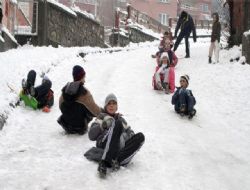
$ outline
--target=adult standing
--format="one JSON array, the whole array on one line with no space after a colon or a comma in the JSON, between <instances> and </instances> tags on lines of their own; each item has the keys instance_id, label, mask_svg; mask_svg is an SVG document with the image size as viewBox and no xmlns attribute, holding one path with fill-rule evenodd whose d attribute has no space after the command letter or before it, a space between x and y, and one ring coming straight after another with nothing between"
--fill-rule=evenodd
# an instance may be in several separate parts
<instances>
[{"instance_id":1,"label":"adult standing","mask_svg":"<svg viewBox=\"0 0 250 190\"><path fill-rule=\"evenodd\" d=\"M192 31L193 33L193 39L195 43L196 41L196 31L194 23L192 18L187 12L183 11L182 11L177 23L175 30L175 33L174 38L177 38L174 45L174 51L176 51L179 45L183 38L185 38L186 54L185 58L189 58L190 56L189 42L188 40L191 33ZM178 31L180 28L180 32L178 36L178 38L177 35Z\"/></svg>"},{"instance_id":2,"label":"adult standing","mask_svg":"<svg viewBox=\"0 0 250 190\"><path fill-rule=\"evenodd\" d=\"M219 45L220 41L221 29L221 25L219 21L219 17L218 13L213 13L212 18L213 16L213 22L211 38L211 42L209 50L209 63L212 63L212 57L213 51L215 56L215 60L218 64L219 60L219 56L220 44Z\"/></svg>"}]
</instances>

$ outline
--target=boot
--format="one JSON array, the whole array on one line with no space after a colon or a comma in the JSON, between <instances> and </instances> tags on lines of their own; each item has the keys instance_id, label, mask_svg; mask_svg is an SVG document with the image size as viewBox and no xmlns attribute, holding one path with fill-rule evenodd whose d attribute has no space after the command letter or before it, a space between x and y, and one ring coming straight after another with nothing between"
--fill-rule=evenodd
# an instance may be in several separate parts
<instances>
[{"instance_id":1,"label":"boot","mask_svg":"<svg viewBox=\"0 0 250 190\"><path fill-rule=\"evenodd\" d=\"M98 167L99 176L102 178L105 178L107 173L107 166L105 161L103 160L101 160Z\"/></svg>"},{"instance_id":2,"label":"boot","mask_svg":"<svg viewBox=\"0 0 250 190\"><path fill-rule=\"evenodd\" d=\"M209 58L208 63L211 64L212 62L210 55Z\"/></svg>"},{"instance_id":3,"label":"boot","mask_svg":"<svg viewBox=\"0 0 250 190\"><path fill-rule=\"evenodd\" d=\"M196 111L194 108L190 113L189 111L189 115L188 118L191 119L193 118L194 115L195 117Z\"/></svg>"}]
</instances>

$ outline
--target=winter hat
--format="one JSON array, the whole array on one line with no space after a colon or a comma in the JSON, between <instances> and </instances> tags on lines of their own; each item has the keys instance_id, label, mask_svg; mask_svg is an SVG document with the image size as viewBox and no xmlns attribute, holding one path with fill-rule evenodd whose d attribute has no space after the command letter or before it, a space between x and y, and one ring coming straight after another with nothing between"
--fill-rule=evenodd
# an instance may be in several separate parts
<instances>
[{"instance_id":1,"label":"winter hat","mask_svg":"<svg viewBox=\"0 0 250 190\"><path fill-rule=\"evenodd\" d=\"M162 61L163 57L167 57L168 62L169 61L169 57L167 52L163 52L161 55L161 59Z\"/></svg>"},{"instance_id":2,"label":"winter hat","mask_svg":"<svg viewBox=\"0 0 250 190\"><path fill-rule=\"evenodd\" d=\"M72 74L73 76L74 81L78 81L82 79L85 75L85 71L84 70L81 66L77 65L76 64L73 68Z\"/></svg>"},{"instance_id":3,"label":"winter hat","mask_svg":"<svg viewBox=\"0 0 250 190\"><path fill-rule=\"evenodd\" d=\"M106 97L105 102L104 108L107 106L110 101L115 101L117 104L117 97L112 93L111 93Z\"/></svg>"},{"instance_id":4,"label":"winter hat","mask_svg":"<svg viewBox=\"0 0 250 190\"><path fill-rule=\"evenodd\" d=\"M185 80L186 80L186 81L189 85L189 80L190 80L189 76L187 74L180 77Z\"/></svg>"}]
</instances>

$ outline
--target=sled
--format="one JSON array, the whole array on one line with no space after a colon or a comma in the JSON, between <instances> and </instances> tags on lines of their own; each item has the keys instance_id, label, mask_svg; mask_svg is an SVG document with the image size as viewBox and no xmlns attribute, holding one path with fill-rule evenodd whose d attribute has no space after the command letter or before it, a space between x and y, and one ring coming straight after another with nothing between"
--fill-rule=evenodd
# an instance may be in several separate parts
<instances>
[{"instance_id":1,"label":"sled","mask_svg":"<svg viewBox=\"0 0 250 190\"><path fill-rule=\"evenodd\" d=\"M169 67L169 89L172 94L175 90L175 72L174 67Z\"/></svg>"},{"instance_id":2,"label":"sled","mask_svg":"<svg viewBox=\"0 0 250 190\"><path fill-rule=\"evenodd\" d=\"M27 106L33 108L35 111L38 107L38 101L33 97L29 95L24 94L22 90L19 95L20 99L24 102L25 106Z\"/></svg>"}]
</instances>

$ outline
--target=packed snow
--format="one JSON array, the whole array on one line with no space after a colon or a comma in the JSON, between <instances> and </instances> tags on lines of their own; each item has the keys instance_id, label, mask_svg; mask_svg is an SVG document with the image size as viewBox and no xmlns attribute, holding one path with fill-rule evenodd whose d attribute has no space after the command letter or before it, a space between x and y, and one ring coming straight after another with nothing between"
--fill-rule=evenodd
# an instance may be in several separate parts
<instances>
[{"instance_id":1,"label":"packed snow","mask_svg":"<svg viewBox=\"0 0 250 190\"><path fill-rule=\"evenodd\" d=\"M250 110L250 68L248 64L243 65L234 60L230 62L230 56L238 55L240 48L235 46L231 51L222 50L220 56L220 64L208 64L208 50L210 43L210 39L198 39L198 43L191 43L191 59L184 59L184 44L181 44L176 54L180 58L175 70L176 74L176 85L178 85L180 76L187 73L190 77L190 86L197 101L197 115L191 120L181 117L175 113L171 101L172 96L153 90L151 83L157 60L150 58L157 51L158 41L149 43L133 44L125 48L110 49L113 53L101 49L86 47L65 48L39 47L26 46L0 53L1 73L0 88L0 113L6 112L8 116L7 122L0 132L0 189L7 190L62 190L95 190L100 189L117 190L167 190L250 190L250 122L249 118ZM105 180L99 178L97 174L97 164L86 159L83 154L96 143L89 140L87 135L66 135L56 121L60 114L58 102L62 87L68 82L72 80L72 67L77 64L83 66L86 72L86 86L91 92L98 105L102 106L106 95L112 92L117 95L119 110L124 116L135 132L144 132L146 139L145 143L134 158L129 166L118 171L110 173ZM44 72L53 82L52 88L55 94L55 103L50 113L35 111L22 105L15 108L9 106L9 102L14 102L21 87L21 79L25 77L30 69L35 69L38 74L36 85L41 83L41 76ZM81 52L89 52L84 58L77 55ZM7 84L14 89L14 93L10 90Z\"/></svg>"}]
</instances>

